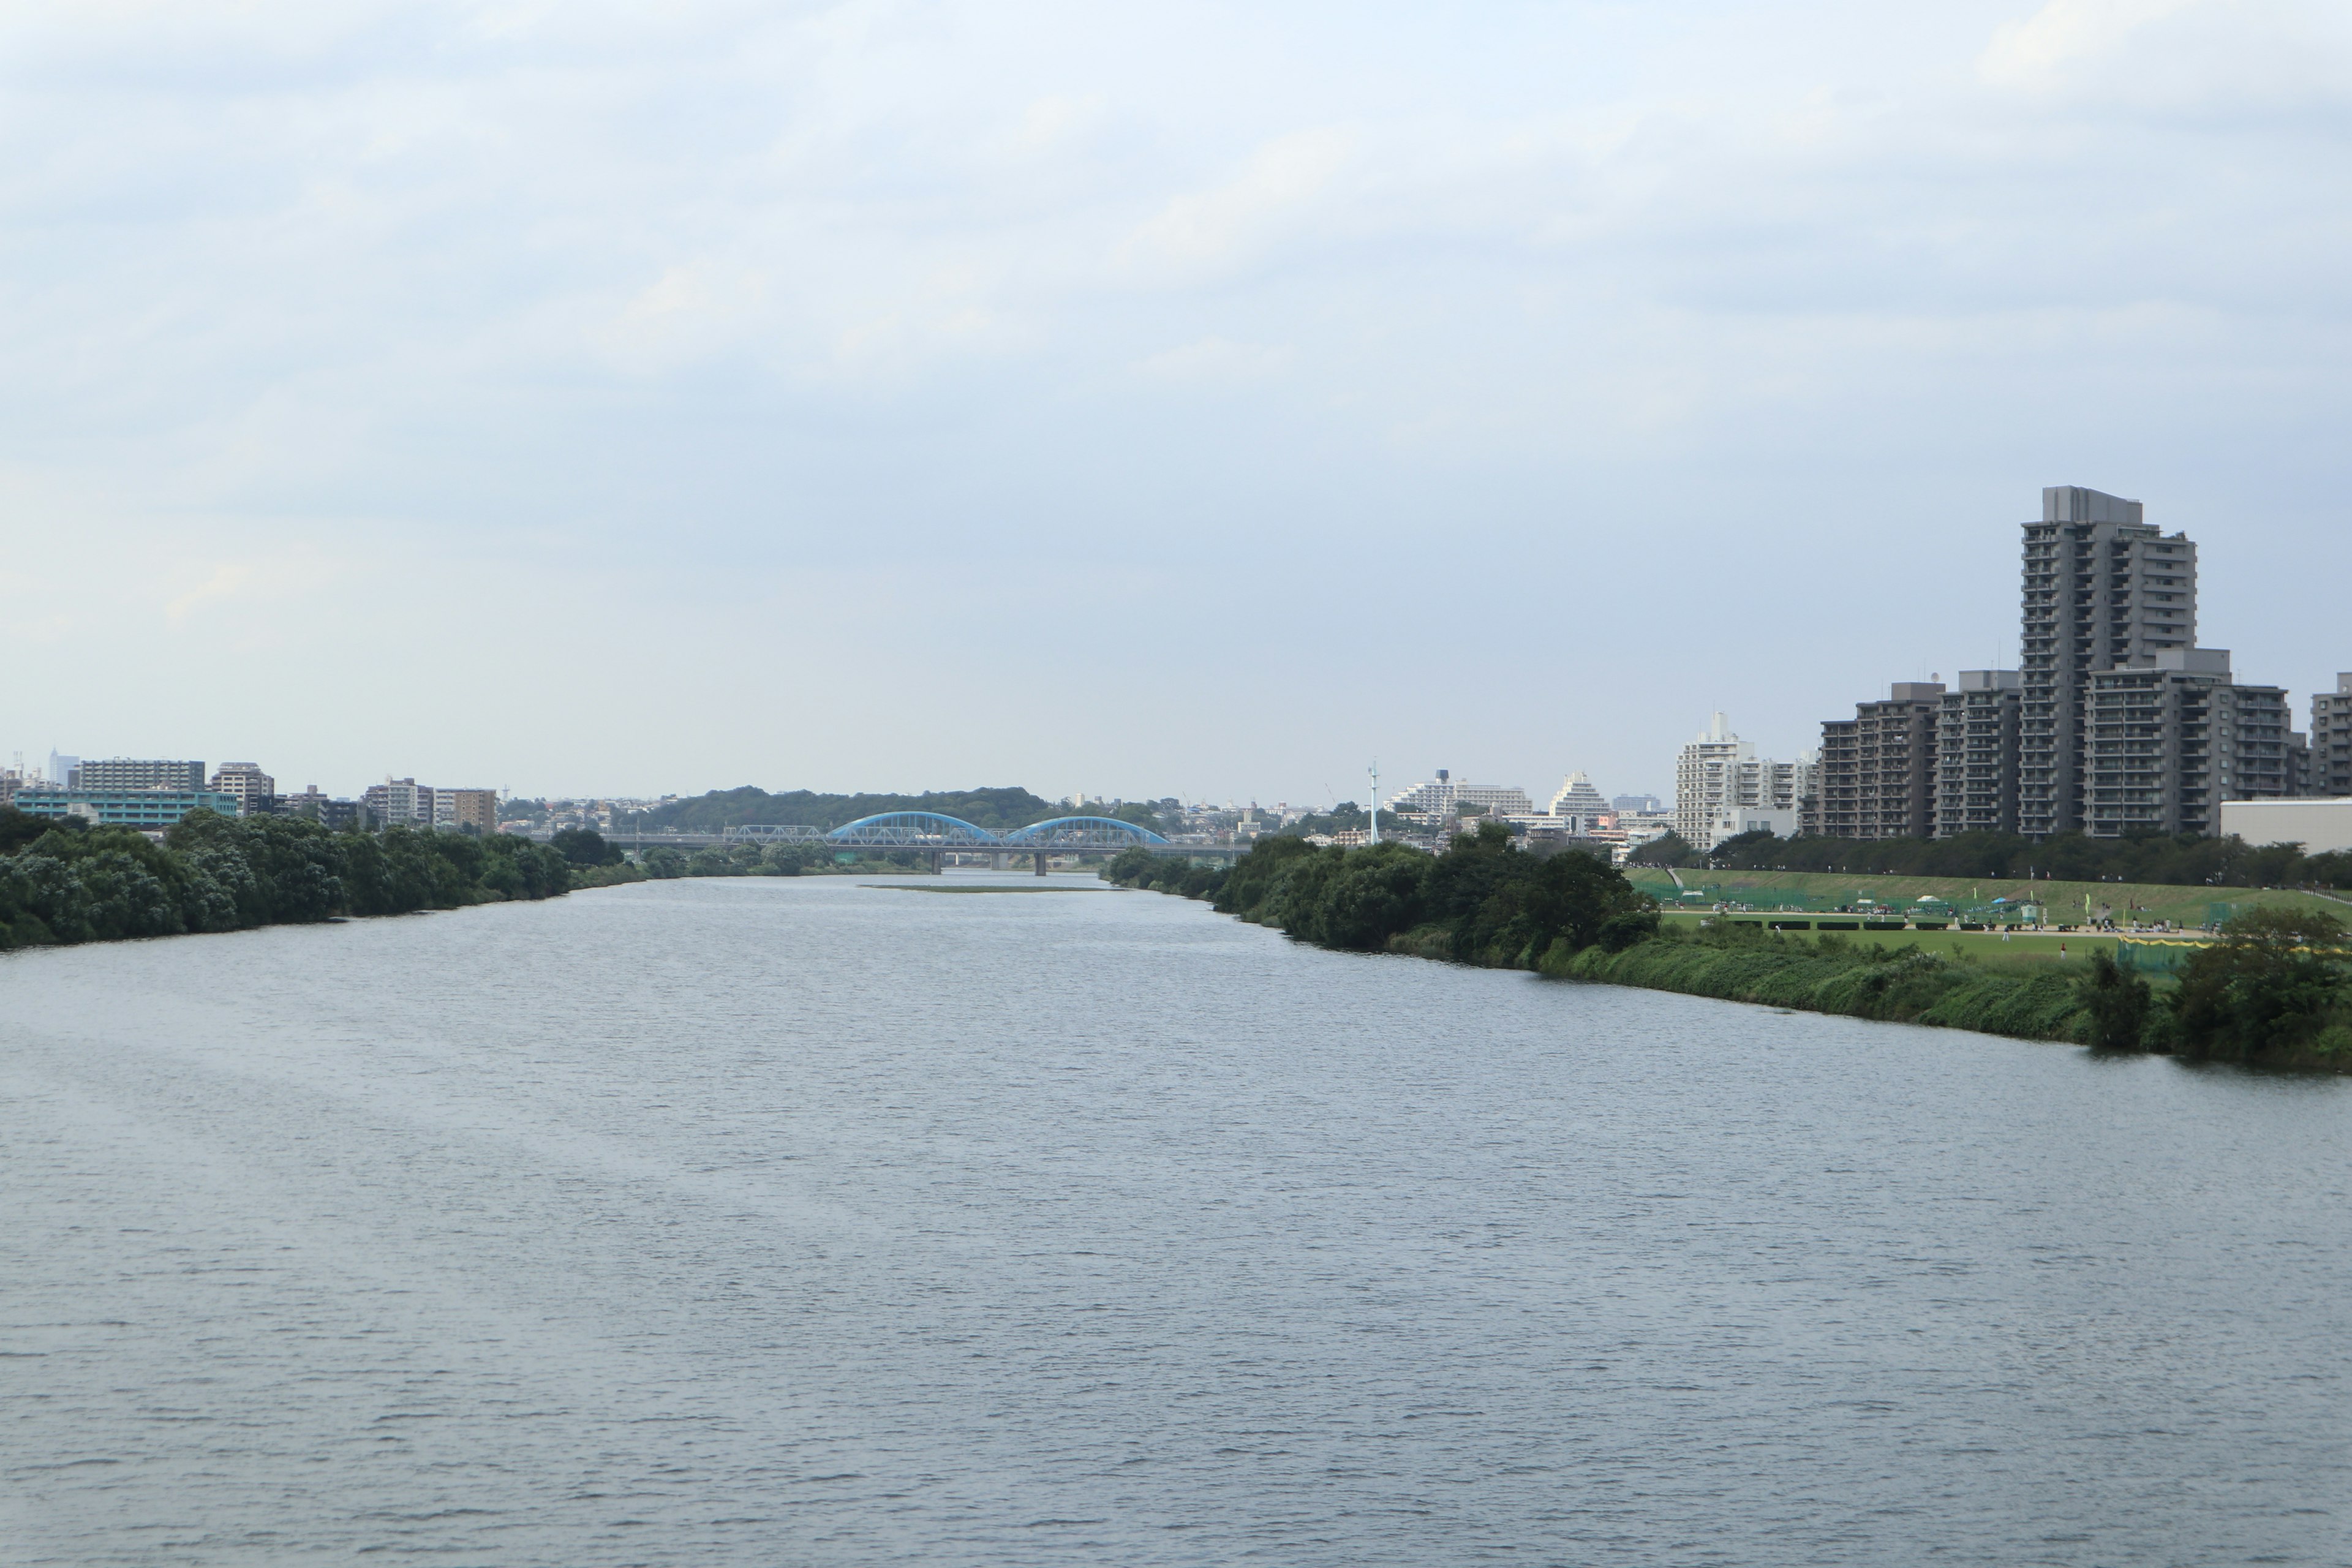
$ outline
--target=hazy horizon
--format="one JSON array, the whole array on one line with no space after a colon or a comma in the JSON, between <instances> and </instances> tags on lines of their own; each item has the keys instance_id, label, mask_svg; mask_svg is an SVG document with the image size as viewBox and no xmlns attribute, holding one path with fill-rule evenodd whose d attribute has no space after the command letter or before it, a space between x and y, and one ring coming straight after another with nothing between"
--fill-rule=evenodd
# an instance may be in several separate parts
<instances>
[{"instance_id":1,"label":"hazy horizon","mask_svg":"<svg viewBox=\"0 0 2352 1568\"><path fill-rule=\"evenodd\" d=\"M288 786L351 794L386 773L539 795L978 787L1318 804L1452 771L1547 797L1576 768L1607 794L1671 793L1673 752L1719 710L1766 753L1790 756L1887 683L2016 662L2018 530L2053 483L2119 493L2200 544L2200 641L2307 706L2352 660L2345 626L2347 132L2352 132L2352 14L2322 5L2116 0L1854 5L1098 7L1056 5L106 5L0 13L10 159L1 491L11 524L0 596L16 658L0 750L254 760Z\"/></svg>"}]
</instances>

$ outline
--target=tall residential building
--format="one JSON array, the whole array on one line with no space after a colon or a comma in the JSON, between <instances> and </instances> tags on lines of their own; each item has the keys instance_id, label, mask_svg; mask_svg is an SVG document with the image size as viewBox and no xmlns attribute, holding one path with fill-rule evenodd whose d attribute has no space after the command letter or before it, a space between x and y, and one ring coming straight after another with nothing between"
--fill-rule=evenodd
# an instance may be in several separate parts
<instances>
[{"instance_id":1,"label":"tall residential building","mask_svg":"<svg viewBox=\"0 0 2352 1568\"><path fill-rule=\"evenodd\" d=\"M2136 658L2127 666L2095 674L2089 693L2084 831L2095 837L2112 837L2141 833L2211 835L2219 832L2221 801L2288 796L2293 787L2291 715L2286 693L2279 688L2234 684L2227 650L2190 648Z\"/></svg>"},{"instance_id":2,"label":"tall residential building","mask_svg":"<svg viewBox=\"0 0 2352 1568\"><path fill-rule=\"evenodd\" d=\"M275 780L252 763L223 763L214 773L208 786L214 791L236 795L244 815L255 815L265 809L275 792Z\"/></svg>"},{"instance_id":3,"label":"tall residential building","mask_svg":"<svg viewBox=\"0 0 2352 1568\"><path fill-rule=\"evenodd\" d=\"M2023 524L2021 685L2019 828L2035 837L2081 829L2085 822L2085 757L2091 679L2100 671L2127 667L2136 659L2195 647L2197 548L2184 534L2165 535L2142 521L2142 504L2073 485L2045 488L2042 520Z\"/></svg>"},{"instance_id":4,"label":"tall residential building","mask_svg":"<svg viewBox=\"0 0 2352 1568\"><path fill-rule=\"evenodd\" d=\"M86 791L114 791L149 789L204 792L207 784L203 762L152 759L112 758L81 761L72 769L74 788Z\"/></svg>"},{"instance_id":5,"label":"tall residential building","mask_svg":"<svg viewBox=\"0 0 2352 1568\"><path fill-rule=\"evenodd\" d=\"M1675 769L1675 832L1694 847L1707 845L1711 825L1726 806L1738 804L1741 764L1756 761L1753 743L1742 741L1728 730L1725 713L1715 712L1710 726L1680 750Z\"/></svg>"},{"instance_id":6,"label":"tall residential building","mask_svg":"<svg viewBox=\"0 0 2352 1568\"><path fill-rule=\"evenodd\" d=\"M2324 796L2352 795L2352 673L2338 673L2336 692L2314 694L2309 734L2310 762L2310 794Z\"/></svg>"},{"instance_id":7,"label":"tall residential building","mask_svg":"<svg viewBox=\"0 0 2352 1568\"><path fill-rule=\"evenodd\" d=\"M1726 714L1714 713L1710 728L1681 749L1675 769L1675 832L1697 847L1709 847L1726 835L1721 828L1736 808L1783 813L1792 832L1801 800L1811 793L1818 758L1810 752L1790 762L1759 757L1752 742L1743 741L1728 730Z\"/></svg>"},{"instance_id":8,"label":"tall residential building","mask_svg":"<svg viewBox=\"0 0 2352 1568\"><path fill-rule=\"evenodd\" d=\"M1962 670L1954 688L1941 696L1937 721L1934 836L1946 838L1968 832L2016 832L2022 678L2016 670Z\"/></svg>"},{"instance_id":9,"label":"tall residential building","mask_svg":"<svg viewBox=\"0 0 2352 1568\"><path fill-rule=\"evenodd\" d=\"M1938 682L1905 682L1893 685L1889 698L1857 704L1855 719L1825 721L1820 763L1819 806L1803 819L1807 828L1831 837L1870 839L1930 836L1935 823L1938 729L1944 686Z\"/></svg>"}]
</instances>

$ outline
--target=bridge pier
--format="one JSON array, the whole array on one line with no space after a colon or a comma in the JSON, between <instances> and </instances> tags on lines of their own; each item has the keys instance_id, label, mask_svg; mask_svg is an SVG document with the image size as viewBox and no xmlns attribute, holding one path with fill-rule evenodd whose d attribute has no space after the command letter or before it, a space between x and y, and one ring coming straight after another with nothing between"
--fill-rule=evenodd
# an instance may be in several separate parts
<instances>
[{"instance_id":1,"label":"bridge pier","mask_svg":"<svg viewBox=\"0 0 2352 1568\"><path fill-rule=\"evenodd\" d=\"M943 852L936 849L929 854L930 869L935 874L940 873L943 868Z\"/></svg>"},{"instance_id":2,"label":"bridge pier","mask_svg":"<svg viewBox=\"0 0 2352 1568\"><path fill-rule=\"evenodd\" d=\"M1039 850L1034 854L1035 875L1041 878L1047 876L1047 857L1045 851Z\"/></svg>"}]
</instances>

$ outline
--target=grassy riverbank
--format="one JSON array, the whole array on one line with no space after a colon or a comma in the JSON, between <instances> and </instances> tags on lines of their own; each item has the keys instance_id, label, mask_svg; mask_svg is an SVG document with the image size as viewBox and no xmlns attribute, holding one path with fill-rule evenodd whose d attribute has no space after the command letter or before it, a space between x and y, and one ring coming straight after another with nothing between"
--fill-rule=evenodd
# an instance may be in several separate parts
<instances>
[{"instance_id":1,"label":"grassy riverbank","mask_svg":"<svg viewBox=\"0 0 2352 1568\"><path fill-rule=\"evenodd\" d=\"M1493 830L1459 837L1443 857L1389 844L1367 850L1318 849L1296 840L1268 839L1226 871L1129 851L1108 868L1108 880L1212 900L1218 910L1332 949L1386 952L1848 1016L2269 1066L2352 1071L2352 1007L2345 1001L2348 947L2341 923L2319 908L2262 907L2233 917L2218 940L2194 950L2175 975L2148 977L2116 965L2113 939L2077 934L2063 939L1938 931L1799 934L1726 919L1704 923L1662 919L1646 896L1616 870L1579 853L1537 858Z\"/></svg>"},{"instance_id":2,"label":"grassy riverbank","mask_svg":"<svg viewBox=\"0 0 2352 1568\"><path fill-rule=\"evenodd\" d=\"M1961 910L1984 910L2000 899L2013 906L2031 902L2046 908L2048 923L2082 923L2087 898L2093 910L2107 908L2117 923L2166 921L2186 928L2202 927L2219 905L2225 918L2257 908L2307 910L2352 916L2352 902L2294 889L1911 876L1792 871L1687 869L1674 873L1653 868L1629 867L1625 872L1633 886L1656 899L1661 906L1732 904L1760 911L1822 912L1868 900L1903 910L1925 896ZM1683 897L1689 890L1703 895L1696 900Z\"/></svg>"},{"instance_id":3,"label":"grassy riverbank","mask_svg":"<svg viewBox=\"0 0 2352 1568\"><path fill-rule=\"evenodd\" d=\"M1547 973L1748 1003L1877 1020L1961 1028L2032 1039L2084 1041L2081 984L2077 975L2030 958L2005 963L1946 956L1915 942L1899 948L1849 942L1834 935L1815 941L1770 937L1727 927L1662 937L1613 954L1593 949L1558 957L1543 966Z\"/></svg>"}]
</instances>

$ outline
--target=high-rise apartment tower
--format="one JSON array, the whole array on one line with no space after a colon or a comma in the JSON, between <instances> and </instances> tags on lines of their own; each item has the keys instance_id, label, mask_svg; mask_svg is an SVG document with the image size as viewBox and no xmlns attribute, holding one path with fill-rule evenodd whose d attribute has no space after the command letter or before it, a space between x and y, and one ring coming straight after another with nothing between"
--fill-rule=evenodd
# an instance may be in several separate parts
<instances>
[{"instance_id":1,"label":"high-rise apartment tower","mask_svg":"<svg viewBox=\"0 0 2352 1568\"><path fill-rule=\"evenodd\" d=\"M2142 504L2077 486L2045 487L2042 520L2023 524L2021 699L2020 716L2019 830L2033 837L2074 831L2084 826L2085 758L2091 677L2196 645L2196 545L2183 534L2166 535L2142 520Z\"/></svg>"}]
</instances>

